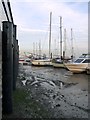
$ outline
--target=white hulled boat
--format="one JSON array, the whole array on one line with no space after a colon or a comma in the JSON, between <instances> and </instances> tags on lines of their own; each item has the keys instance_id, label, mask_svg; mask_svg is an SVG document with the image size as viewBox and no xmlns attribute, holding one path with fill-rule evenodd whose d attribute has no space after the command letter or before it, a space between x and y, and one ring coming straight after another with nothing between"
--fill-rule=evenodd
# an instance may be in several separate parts
<instances>
[{"instance_id":1,"label":"white hulled boat","mask_svg":"<svg viewBox=\"0 0 90 120\"><path fill-rule=\"evenodd\" d=\"M52 16L52 12L50 12L50 28L49 41L49 58L43 59L34 60L30 61L32 62L32 65L37 66L51 66L52 65L51 56L51 22Z\"/></svg>"},{"instance_id":2,"label":"white hulled boat","mask_svg":"<svg viewBox=\"0 0 90 120\"><path fill-rule=\"evenodd\" d=\"M40 59L38 60L34 60L32 61L32 65L37 66L48 66L52 65L52 63L50 59Z\"/></svg>"},{"instance_id":3,"label":"white hulled boat","mask_svg":"<svg viewBox=\"0 0 90 120\"><path fill-rule=\"evenodd\" d=\"M62 47L63 47L62 45L62 17L60 17L60 57L59 58L55 58L52 60L52 65L53 65L53 67L56 67L56 68L66 68L66 66L63 64L67 62L72 58L66 57L65 52L66 52L66 29L64 29L64 42L65 44L64 44L64 47L65 47L64 49L64 51L62 50ZM72 29L71 29L71 35L72 35ZM72 37L72 36L71 36ZM63 52L63 53L62 53ZM63 55L62 55L63 54Z\"/></svg>"},{"instance_id":4,"label":"white hulled boat","mask_svg":"<svg viewBox=\"0 0 90 120\"><path fill-rule=\"evenodd\" d=\"M52 60L52 63L53 67L58 68L66 68L65 64L64 63L70 62L68 61L72 59L70 58L66 57L68 58L64 58L62 61L60 58L56 58Z\"/></svg>"},{"instance_id":5,"label":"white hulled boat","mask_svg":"<svg viewBox=\"0 0 90 120\"><path fill-rule=\"evenodd\" d=\"M74 73L78 73L85 72L88 67L89 65L90 67L90 54L82 54L80 57L73 62L71 63L67 63L63 64L67 67L67 69Z\"/></svg>"},{"instance_id":6,"label":"white hulled boat","mask_svg":"<svg viewBox=\"0 0 90 120\"><path fill-rule=\"evenodd\" d=\"M52 63L53 67L62 68L64 68L65 64L64 66L63 61L61 58L62 58L62 17L60 15L60 58L56 58L52 60Z\"/></svg>"}]
</instances>

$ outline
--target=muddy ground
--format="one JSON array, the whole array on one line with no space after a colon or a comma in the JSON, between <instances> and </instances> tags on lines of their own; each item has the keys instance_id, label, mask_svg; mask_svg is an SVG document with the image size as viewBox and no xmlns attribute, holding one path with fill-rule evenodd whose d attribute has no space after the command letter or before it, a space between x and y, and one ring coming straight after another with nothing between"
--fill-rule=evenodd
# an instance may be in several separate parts
<instances>
[{"instance_id":1,"label":"muddy ground","mask_svg":"<svg viewBox=\"0 0 90 120\"><path fill-rule=\"evenodd\" d=\"M19 74L17 82L17 88L15 92L13 94L13 114L9 115L4 115L3 118L88 118L88 113L90 112L88 108L88 75L84 74L73 74L68 71L64 69L55 69L51 67L51 68L45 67L47 68L41 67L37 68L39 67L24 66L20 66L19 69Z\"/></svg>"}]
</instances>

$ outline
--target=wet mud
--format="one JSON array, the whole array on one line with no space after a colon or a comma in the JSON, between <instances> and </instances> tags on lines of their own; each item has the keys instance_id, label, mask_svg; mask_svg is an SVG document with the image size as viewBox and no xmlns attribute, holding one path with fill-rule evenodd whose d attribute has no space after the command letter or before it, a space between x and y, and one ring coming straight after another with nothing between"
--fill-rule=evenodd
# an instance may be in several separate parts
<instances>
[{"instance_id":1,"label":"wet mud","mask_svg":"<svg viewBox=\"0 0 90 120\"><path fill-rule=\"evenodd\" d=\"M22 86L26 88L28 93L30 93L30 97L31 97L36 101L43 105L44 108L51 113L50 118L88 118L89 109L88 108L88 75L84 74L73 74L68 71L64 69L55 69L52 67L40 67L24 66L20 66L19 71L19 82L17 82L17 86L18 88ZM28 98L26 99L29 99L29 95ZM47 116L46 117L47 119Z\"/></svg>"}]
</instances>

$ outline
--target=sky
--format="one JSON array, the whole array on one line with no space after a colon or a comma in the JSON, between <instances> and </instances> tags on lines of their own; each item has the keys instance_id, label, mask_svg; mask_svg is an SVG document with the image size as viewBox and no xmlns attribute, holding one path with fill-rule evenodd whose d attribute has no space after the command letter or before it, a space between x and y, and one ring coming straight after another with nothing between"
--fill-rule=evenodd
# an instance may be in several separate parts
<instances>
[{"instance_id":1,"label":"sky","mask_svg":"<svg viewBox=\"0 0 90 120\"><path fill-rule=\"evenodd\" d=\"M56 51L58 53L59 53L60 33L60 15L62 18L62 32L63 42L64 40L64 29L66 29L66 46L67 54L71 52L71 27L73 30L73 38L74 52L77 53L83 53L87 52L88 48L88 1L86 0L62 0L10 0L11 4L11 6L14 22L17 26L17 38L19 42L20 50L20 51L24 51L33 52L33 49L38 52L39 48L39 42L41 42L41 45L42 53L44 52L48 54L49 44L49 32L50 16L50 12L52 12L52 17L51 42L51 49L54 55Z\"/></svg>"}]
</instances>

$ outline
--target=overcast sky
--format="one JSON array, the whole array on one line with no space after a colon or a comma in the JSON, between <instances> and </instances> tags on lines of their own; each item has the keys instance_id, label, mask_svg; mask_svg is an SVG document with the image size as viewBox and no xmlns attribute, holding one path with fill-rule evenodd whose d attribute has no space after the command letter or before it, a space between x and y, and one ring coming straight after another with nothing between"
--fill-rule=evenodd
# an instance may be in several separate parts
<instances>
[{"instance_id":1,"label":"overcast sky","mask_svg":"<svg viewBox=\"0 0 90 120\"><path fill-rule=\"evenodd\" d=\"M86 52L88 45L88 1L86 0L75 0L77 1L71 0L48 0L11 0L11 5L14 21L14 22L17 26L17 39L19 40L20 50L26 50L32 52L33 50L33 43L38 46L40 40L41 42L41 44L42 50L48 52L49 31L49 24L50 12L52 12L52 42L51 47L52 45L52 51L54 51L54 49L59 48L59 40L60 36L59 34L60 30L59 29L60 25L59 16L62 16L62 28L63 32L65 27L67 32L66 34L67 38L67 47L68 51L70 48L69 46L71 41L70 40L70 30L72 27L73 31L73 37L75 53L79 51L83 53L84 52Z\"/></svg>"}]
</instances>

